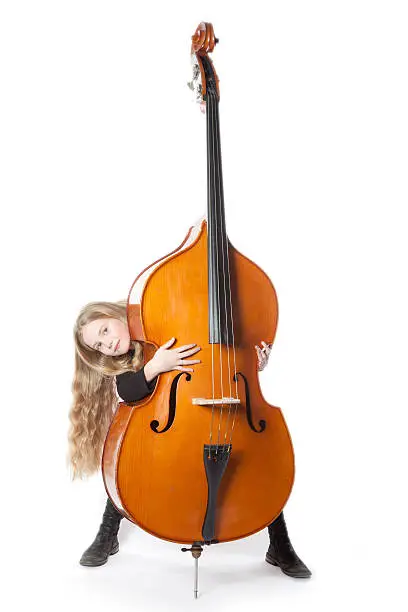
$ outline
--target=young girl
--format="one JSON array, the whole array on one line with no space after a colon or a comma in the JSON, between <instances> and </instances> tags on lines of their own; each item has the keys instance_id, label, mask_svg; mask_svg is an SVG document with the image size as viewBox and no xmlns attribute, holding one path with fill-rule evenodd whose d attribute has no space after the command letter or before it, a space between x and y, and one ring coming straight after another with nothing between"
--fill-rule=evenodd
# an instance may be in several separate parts
<instances>
[{"instance_id":1,"label":"young girl","mask_svg":"<svg viewBox=\"0 0 408 612\"><path fill-rule=\"evenodd\" d=\"M73 401L70 412L69 453L74 478L92 474L100 467L104 441L115 410L119 401L132 402L140 400L153 392L157 378L160 373L176 370L188 372L194 371L191 365L200 363L200 359L187 359L201 350L194 343L170 349L176 338L170 339L157 349L152 359L143 366L143 345L130 339L127 321L127 301L123 300L115 303L107 302L92 302L83 307L78 316L74 328L75 356L75 371L72 385ZM311 577L311 572L299 558L291 545L282 512L268 527L270 542L265 561L279 567L287 575L298 578ZM117 535L122 517L108 498L100 527L94 541L81 557L80 564L86 566L99 566L107 562L109 556L118 552L119 546ZM271 347L262 341L263 347L255 346L258 358L258 369L263 370L267 363Z\"/></svg>"}]
</instances>

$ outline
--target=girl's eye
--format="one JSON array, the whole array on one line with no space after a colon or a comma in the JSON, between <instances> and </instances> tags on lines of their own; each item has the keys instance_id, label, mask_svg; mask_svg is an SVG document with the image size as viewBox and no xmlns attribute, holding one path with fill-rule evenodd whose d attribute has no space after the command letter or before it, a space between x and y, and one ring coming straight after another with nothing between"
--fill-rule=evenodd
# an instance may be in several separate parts
<instances>
[{"instance_id":1,"label":"girl's eye","mask_svg":"<svg viewBox=\"0 0 408 612\"><path fill-rule=\"evenodd\" d=\"M98 344L97 342L96 349L100 349L99 348L101 344L100 341ZM105 326L104 331L107 331L108 328L106 327Z\"/></svg>"}]
</instances>

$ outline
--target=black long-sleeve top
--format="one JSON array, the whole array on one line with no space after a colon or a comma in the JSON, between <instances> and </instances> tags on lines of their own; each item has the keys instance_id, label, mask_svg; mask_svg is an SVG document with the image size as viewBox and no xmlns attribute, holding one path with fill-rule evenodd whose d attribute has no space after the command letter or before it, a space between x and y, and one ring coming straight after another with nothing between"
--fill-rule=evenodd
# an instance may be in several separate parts
<instances>
[{"instance_id":1,"label":"black long-sleeve top","mask_svg":"<svg viewBox=\"0 0 408 612\"><path fill-rule=\"evenodd\" d=\"M139 371L131 371L125 372L116 376L116 383L118 395L124 402L134 402L142 399L153 392L156 383L157 377L148 383L145 377L144 368L143 366Z\"/></svg>"},{"instance_id":2,"label":"black long-sleeve top","mask_svg":"<svg viewBox=\"0 0 408 612\"><path fill-rule=\"evenodd\" d=\"M126 402L133 402L138 401L151 394L154 389L157 380L157 376L149 382L147 382L144 371L144 365L139 371L128 371L116 376L116 384L119 397Z\"/></svg>"}]
</instances>

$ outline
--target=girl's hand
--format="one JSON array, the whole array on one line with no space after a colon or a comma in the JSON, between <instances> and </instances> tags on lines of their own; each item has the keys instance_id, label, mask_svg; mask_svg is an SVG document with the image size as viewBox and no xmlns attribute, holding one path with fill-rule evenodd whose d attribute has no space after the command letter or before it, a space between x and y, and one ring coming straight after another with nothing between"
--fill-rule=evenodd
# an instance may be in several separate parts
<instances>
[{"instance_id":1,"label":"girl's hand","mask_svg":"<svg viewBox=\"0 0 408 612\"><path fill-rule=\"evenodd\" d=\"M268 362L269 356L272 346L272 344L266 344L263 340L262 343L264 346L261 350L258 345L254 345L257 351L258 359L258 371L262 371L266 366Z\"/></svg>"},{"instance_id":2,"label":"girl's hand","mask_svg":"<svg viewBox=\"0 0 408 612\"><path fill-rule=\"evenodd\" d=\"M174 337L159 347L150 362L155 371L159 374L165 372L174 370L187 371L195 371L190 367L183 367L189 364L199 363L202 361L197 359L191 361L185 358L201 350L201 347L196 347L196 344L190 344L172 349L168 348L174 343L175 339Z\"/></svg>"}]
</instances>

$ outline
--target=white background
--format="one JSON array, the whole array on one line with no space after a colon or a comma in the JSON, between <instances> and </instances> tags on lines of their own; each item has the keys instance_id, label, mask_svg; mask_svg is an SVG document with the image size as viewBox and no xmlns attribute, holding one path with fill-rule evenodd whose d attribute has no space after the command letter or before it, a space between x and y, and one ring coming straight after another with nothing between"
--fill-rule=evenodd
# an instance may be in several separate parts
<instances>
[{"instance_id":1,"label":"white background","mask_svg":"<svg viewBox=\"0 0 408 612\"><path fill-rule=\"evenodd\" d=\"M3 290L1 326L3 388L2 451L2 580L12 597L7 609L78 610L207 610L214 606L229 610L341 610L377 606L406 611L406 491L407 330L407 57L407 4L395 1L310 1L190 2L20 1L1 2L0 27L2 262ZM267 368L259 375L266 400L282 407L294 444L297 470L294 489L284 510L294 549L314 573L310 581L293 580L263 561L268 541L265 530L247 539L206 549L200 561L200 599L193 601L193 560L175 544L156 539L130 523L121 525L121 552L100 568L80 568L78 560L97 532L106 498L100 474L85 482L72 483L65 462L74 359L72 328L80 308L89 301L125 299L133 280L145 266L177 247L194 221L206 212L206 166L205 121L189 91L191 36L201 20L212 21L219 42L212 56L220 79L220 113L227 229L232 244L266 271L278 293L280 316L276 339Z\"/></svg>"}]
</instances>

